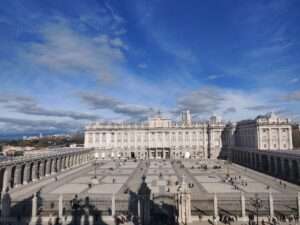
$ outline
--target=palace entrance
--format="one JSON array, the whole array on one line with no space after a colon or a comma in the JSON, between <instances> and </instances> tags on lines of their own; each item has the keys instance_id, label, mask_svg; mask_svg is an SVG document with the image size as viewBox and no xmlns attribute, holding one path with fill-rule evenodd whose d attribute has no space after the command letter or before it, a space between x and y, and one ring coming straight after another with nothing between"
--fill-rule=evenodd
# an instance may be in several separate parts
<instances>
[{"instance_id":1,"label":"palace entrance","mask_svg":"<svg viewBox=\"0 0 300 225\"><path fill-rule=\"evenodd\" d=\"M171 153L171 149L169 148L147 148L147 153L149 154L147 154L149 159L170 159Z\"/></svg>"}]
</instances>

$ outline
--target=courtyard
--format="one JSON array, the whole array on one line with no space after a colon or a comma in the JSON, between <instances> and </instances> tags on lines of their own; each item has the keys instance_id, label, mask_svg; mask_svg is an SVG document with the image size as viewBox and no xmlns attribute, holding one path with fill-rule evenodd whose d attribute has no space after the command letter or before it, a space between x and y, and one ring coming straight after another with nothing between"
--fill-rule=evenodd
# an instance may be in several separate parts
<instances>
[{"instance_id":1,"label":"courtyard","mask_svg":"<svg viewBox=\"0 0 300 225\"><path fill-rule=\"evenodd\" d=\"M42 189L42 193L49 195L89 195L106 196L127 194L129 190L136 193L142 181L142 177L145 176L147 185L151 189L151 193L155 195L166 194L171 195L176 193L178 186L184 178L191 190L192 196L204 196L210 194L219 194L223 195L230 194L238 194L243 191L246 194L262 193L266 194L270 192L274 194L284 194L295 193L300 190L297 186L234 164L230 165L223 161L206 161L190 160L174 161L160 160L138 161L116 161L99 161L93 164L87 169L78 172L69 177L53 182ZM95 183L91 182L94 178L98 181Z\"/></svg>"}]
</instances>

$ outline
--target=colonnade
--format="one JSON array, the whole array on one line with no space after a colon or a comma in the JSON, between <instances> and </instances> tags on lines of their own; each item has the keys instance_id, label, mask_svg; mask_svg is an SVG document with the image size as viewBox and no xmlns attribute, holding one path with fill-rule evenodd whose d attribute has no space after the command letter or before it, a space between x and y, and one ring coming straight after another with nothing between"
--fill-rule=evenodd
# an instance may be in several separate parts
<instances>
[{"instance_id":1,"label":"colonnade","mask_svg":"<svg viewBox=\"0 0 300 225\"><path fill-rule=\"evenodd\" d=\"M42 155L38 157L32 158L23 158L23 160L7 161L0 163L0 186L1 196L5 191L7 189L13 189L23 185L29 184L41 179L55 174L60 172L77 166L85 163L89 161L94 157L92 149L80 149L72 151L65 151L60 152L56 152L52 154Z\"/></svg>"},{"instance_id":2,"label":"colonnade","mask_svg":"<svg viewBox=\"0 0 300 225\"><path fill-rule=\"evenodd\" d=\"M231 149L231 160L234 162L242 165L268 174L279 178L284 179L297 184L300 184L300 154L296 152L288 151L271 151L255 150L235 149Z\"/></svg>"}]
</instances>

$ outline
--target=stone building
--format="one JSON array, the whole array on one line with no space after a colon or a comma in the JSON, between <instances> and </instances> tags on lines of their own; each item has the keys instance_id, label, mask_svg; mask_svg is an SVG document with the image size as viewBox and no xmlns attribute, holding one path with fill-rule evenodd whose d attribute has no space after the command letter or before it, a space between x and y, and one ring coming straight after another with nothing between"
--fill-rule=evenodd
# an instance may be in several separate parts
<instances>
[{"instance_id":1,"label":"stone building","mask_svg":"<svg viewBox=\"0 0 300 225\"><path fill-rule=\"evenodd\" d=\"M181 115L182 120L178 123L166 118L163 118L160 114L141 123L94 123L87 126L85 132L85 147L90 148L90 147L98 149L101 158L136 158L140 159L153 158L186 158L205 159L210 158L214 159L218 157L222 146L221 134L225 125L218 117L212 116L209 121L203 122L192 122L189 111L185 111Z\"/></svg>"},{"instance_id":2,"label":"stone building","mask_svg":"<svg viewBox=\"0 0 300 225\"><path fill-rule=\"evenodd\" d=\"M292 128L291 121L286 118L281 118L273 113L268 113L268 114L261 116L256 117L254 120L247 120L241 121L236 124L234 137L235 135L235 142L234 146L239 148L265 150L289 150L293 149L292 134Z\"/></svg>"},{"instance_id":3,"label":"stone building","mask_svg":"<svg viewBox=\"0 0 300 225\"><path fill-rule=\"evenodd\" d=\"M294 148L300 148L300 125L298 124L293 124L292 136L293 138L293 144Z\"/></svg>"}]
</instances>

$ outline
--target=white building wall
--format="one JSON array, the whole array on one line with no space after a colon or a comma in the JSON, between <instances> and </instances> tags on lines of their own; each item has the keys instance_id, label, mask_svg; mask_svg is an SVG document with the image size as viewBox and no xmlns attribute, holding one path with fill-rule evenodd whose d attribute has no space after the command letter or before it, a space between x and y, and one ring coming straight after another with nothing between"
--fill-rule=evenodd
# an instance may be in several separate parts
<instances>
[{"instance_id":1,"label":"white building wall","mask_svg":"<svg viewBox=\"0 0 300 225\"><path fill-rule=\"evenodd\" d=\"M224 126L221 122L217 125L220 127L210 128L207 123L196 123L188 125L179 124L175 124L163 119L161 124L158 118L156 121L149 123L151 126L142 124L138 125L126 125L122 124L116 125L108 125L96 124L88 126L85 133L85 147L93 147L103 151L106 156L112 156L112 151L114 156L118 156L129 157L133 151L136 157L144 158L148 148L170 148L171 152L171 157L178 158L183 157L187 151L189 152L192 158L204 159L208 157L209 144L208 131L211 130L212 140L211 146L212 158L216 158L217 157L221 147L221 131Z\"/></svg>"},{"instance_id":2,"label":"white building wall","mask_svg":"<svg viewBox=\"0 0 300 225\"><path fill-rule=\"evenodd\" d=\"M236 133L235 135L236 139L236 146L241 147L252 149L271 150L288 150L293 148L292 143L292 127L288 119L283 119L278 117L273 114L269 114L271 115L261 116L258 117L254 120L242 121L237 124Z\"/></svg>"}]
</instances>

